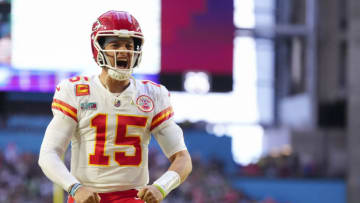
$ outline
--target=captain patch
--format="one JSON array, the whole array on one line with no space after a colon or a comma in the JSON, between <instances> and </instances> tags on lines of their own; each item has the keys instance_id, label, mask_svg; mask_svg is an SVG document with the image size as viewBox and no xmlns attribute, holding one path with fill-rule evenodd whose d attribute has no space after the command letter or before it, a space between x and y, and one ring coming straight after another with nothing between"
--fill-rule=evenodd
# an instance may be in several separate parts
<instances>
[{"instance_id":1,"label":"captain patch","mask_svg":"<svg viewBox=\"0 0 360 203\"><path fill-rule=\"evenodd\" d=\"M85 84L77 84L75 88L76 94L76 96L81 96L90 95L90 92L89 85Z\"/></svg>"}]
</instances>

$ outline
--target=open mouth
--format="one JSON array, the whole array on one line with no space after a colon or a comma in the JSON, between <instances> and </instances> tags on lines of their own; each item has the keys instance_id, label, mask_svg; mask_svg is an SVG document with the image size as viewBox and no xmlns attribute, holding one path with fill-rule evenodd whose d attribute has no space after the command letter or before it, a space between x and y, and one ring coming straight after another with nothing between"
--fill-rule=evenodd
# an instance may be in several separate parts
<instances>
[{"instance_id":1,"label":"open mouth","mask_svg":"<svg viewBox=\"0 0 360 203\"><path fill-rule=\"evenodd\" d=\"M116 61L117 67L122 68L127 68L128 66L128 61L126 60L118 60Z\"/></svg>"}]
</instances>

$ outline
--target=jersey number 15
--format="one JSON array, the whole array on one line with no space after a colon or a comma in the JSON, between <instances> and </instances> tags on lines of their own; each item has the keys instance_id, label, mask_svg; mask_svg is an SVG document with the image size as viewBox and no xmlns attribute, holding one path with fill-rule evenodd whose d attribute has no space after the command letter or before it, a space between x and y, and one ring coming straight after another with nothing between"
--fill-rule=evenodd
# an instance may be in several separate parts
<instances>
[{"instance_id":1,"label":"jersey number 15","mask_svg":"<svg viewBox=\"0 0 360 203\"><path fill-rule=\"evenodd\" d=\"M128 146L134 148L134 155L127 155L125 151L114 151L114 160L121 166L140 166L142 159L142 149L140 144L141 140L140 135L129 135L127 132L127 127L130 126L142 128L146 126L147 121L147 117L134 116L128 115L117 115L116 136L115 135L114 145L119 146ZM89 155L89 165L95 165L108 166L110 161L110 155L105 154L106 143L107 137L107 126L108 114L97 114L91 121L91 127L96 128L95 143L95 148L94 153Z\"/></svg>"}]
</instances>

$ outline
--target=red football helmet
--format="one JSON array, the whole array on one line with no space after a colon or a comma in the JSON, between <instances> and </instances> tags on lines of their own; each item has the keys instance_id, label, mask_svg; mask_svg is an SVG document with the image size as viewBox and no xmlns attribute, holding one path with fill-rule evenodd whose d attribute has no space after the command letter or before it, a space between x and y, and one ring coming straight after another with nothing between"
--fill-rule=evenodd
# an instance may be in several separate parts
<instances>
[{"instance_id":1,"label":"red football helmet","mask_svg":"<svg viewBox=\"0 0 360 203\"><path fill-rule=\"evenodd\" d=\"M130 78L132 73L133 68L137 66L141 62L142 49L143 41L144 41L142 32L138 22L132 15L127 12L123 11L108 11L100 16L97 20L92 26L91 41L92 50L93 56L97 64L101 67L108 67L108 74L113 78L119 80L126 80ZM113 37L130 38L134 38L134 50L129 51L125 50L122 51L118 50L104 50L103 44L105 37L109 37L109 36ZM109 61L108 56L104 53L108 51L114 52L114 57L116 57L116 53L121 52L131 53L131 61L129 65L129 69L122 69L116 68L117 64L115 58L115 66L112 66Z\"/></svg>"}]
</instances>

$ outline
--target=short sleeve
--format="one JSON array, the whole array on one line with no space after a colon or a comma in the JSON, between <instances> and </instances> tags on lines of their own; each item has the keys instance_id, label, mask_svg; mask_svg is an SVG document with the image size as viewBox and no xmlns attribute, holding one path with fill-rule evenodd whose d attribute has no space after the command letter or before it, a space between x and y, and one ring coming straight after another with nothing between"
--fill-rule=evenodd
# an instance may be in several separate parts
<instances>
[{"instance_id":1,"label":"short sleeve","mask_svg":"<svg viewBox=\"0 0 360 203\"><path fill-rule=\"evenodd\" d=\"M150 131L155 132L159 130L167 125L169 121L173 119L174 112L171 104L169 91L165 87L161 85L159 89L159 90L155 96L156 97L155 101L155 113L151 123Z\"/></svg>"},{"instance_id":2,"label":"short sleeve","mask_svg":"<svg viewBox=\"0 0 360 203\"><path fill-rule=\"evenodd\" d=\"M69 81L65 80L64 80L57 85L53 99L51 108L54 115L58 115L67 118L71 118L69 119L76 121L74 122L78 122L77 113L77 106L78 106L76 102L74 90L73 86Z\"/></svg>"}]
</instances>

